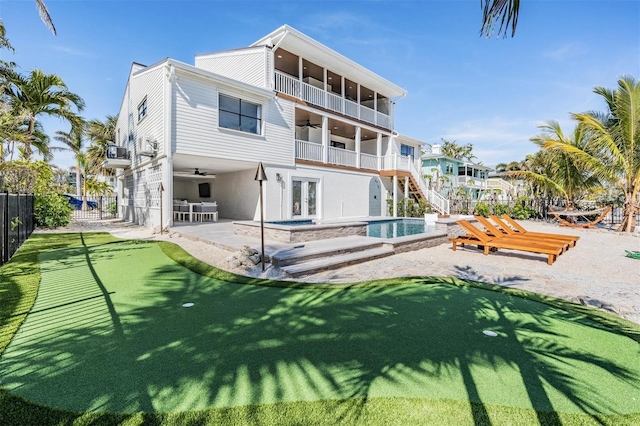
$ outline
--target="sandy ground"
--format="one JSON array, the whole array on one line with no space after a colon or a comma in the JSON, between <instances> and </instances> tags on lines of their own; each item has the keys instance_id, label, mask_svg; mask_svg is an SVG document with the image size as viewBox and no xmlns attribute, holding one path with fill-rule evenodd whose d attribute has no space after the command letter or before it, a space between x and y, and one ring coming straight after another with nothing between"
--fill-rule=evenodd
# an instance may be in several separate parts
<instances>
[{"instance_id":1,"label":"sandy ground","mask_svg":"<svg viewBox=\"0 0 640 426\"><path fill-rule=\"evenodd\" d=\"M295 281L341 283L404 276L453 276L527 290L556 297L606 310L636 323L640 324L640 260L625 257L625 250L640 251L640 233L627 234L617 233L607 229L569 229L542 222L526 221L522 223L528 230L568 234L581 236L577 246L564 254L551 266L547 265L545 256L504 250L486 256L474 246L453 252L450 245L446 245L405 253L295 279ZM116 221L75 221L65 228L60 228L54 232L95 231L107 231L120 238L162 240L170 241L179 245L195 257L213 266L243 275L276 279L290 279L283 271L269 266L263 274L260 266L235 268L231 267L227 260L233 253L205 243L184 238L175 232L161 235L153 234L152 230Z\"/></svg>"}]
</instances>

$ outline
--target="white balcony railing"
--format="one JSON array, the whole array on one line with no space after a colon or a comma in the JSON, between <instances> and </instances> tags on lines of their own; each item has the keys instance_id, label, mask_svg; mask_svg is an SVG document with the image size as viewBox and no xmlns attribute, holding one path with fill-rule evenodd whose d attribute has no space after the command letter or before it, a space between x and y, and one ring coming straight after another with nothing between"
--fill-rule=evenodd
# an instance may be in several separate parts
<instances>
[{"instance_id":1,"label":"white balcony railing","mask_svg":"<svg viewBox=\"0 0 640 426\"><path fill-rule=\"evenodd\" d=\"M302 83L302 94L301 98L306 101L318 106L325 107L325 91L307 83Z\"/></svg>"},{"instance_id":2,"label":"white balcony railing","mask_svg":"<svg viewBox=\"0 0 640 426\"><path fill-rule=\"evenodd\" d=\"M367 122L374 124L376 123L376 111L370 108L361 105L360 108L360 119Z\"/></svg>"},{"instance_id":3,"label":"white balcony railing","mask_svg":"<svg viewBox=\"0 0 640 426\"><path fill-rule=\"evenodd\" d=\"M312 161L322 162L323 158L322 151L323 146L321 144L305 141L300 140L296 140L295 149L295 154L297 159L307 160Z\"/></svg>"},{"instance_id":4,"label":"white balcony railing","mask_svg":"<svg viewBox=\"0 0 640 426\"><path fill-rule=\"evenodd\" d=\"M376 123L380 126L386 128L390 128L390 118L389 116L379 112L377 112L376 115Z\"/></svg>"},{"instance_id":5,"label":"white balcony railing","mask_svg":"<svg viewBox=\"0 0 640 426\"><path fill-rule=\"evenodd\" d=\"M344 149L333 147L329 147L328 158L328 163L338 165L345 166L356 167L357 156L356 152Z\"/></svg>"},{"instance_id":6,"label":"white balcony railing","mask_svg":"<svg viewBox=\"0 0 640 426\"><path fill-rule=\"evenodd\" d=\"M298 98L300 97L300 86L301 82L284 74L276 72L275 75L275 80L276 90L290 96Z\"/></svg>"},{"instance_id":7,"label":"white balcony railing","mask_svg":"<svg viewBox=\"0 0 640 426\"><path fill-rule=\"evenodd\" d=\"M331 110L333 111L340 112L344 111L344 106L343 98L335 94L327 92L327 97L326 108Z\"/></svg>"},{"instance_id":8,"label":"white balcony railing","mask_svg":"<svg viewBox=\"0 0 640 426\"><path fill-rule=\"evenodd\" d=\"M487 180L487 189L494 190L499 189L505 194L518 194L518 188L514 185L500 178L501 179L491 179Z\"/></svg>"},{"instance_id":9,"label":"white balcony railing","mask_svg":"<svg viewBox=\"0 0 640 426\"><path fill-rule=\"evenodd\" d=\"M374 170L379 170L380 166L379 156L369 154L361 153L360 158L361 156L361 162L360 164L361 168L365 169Z\"/></svg>"},{"instance_id":10,"label":"white balcony railing","mask_svg":"<svg viewBox=\"0 0 640 426\"><path fill-rule=\"evenodd\" d=\"M297 78L275 70L275 90L284 94L301 99L312 104L355 118L389 129L391 128L391 120L389 115L382 113L333 93L301 81Z\"/></svg>"},{"instance_id":11,"label":"white balcony railing","mask_svg":"<svg viewBox=\"0 0 640 426\"><path fill-rule=\"evenodd\" d=\"M482 178L478 178L470 176L458 176L457 181L458 185L463 185L475 188L486 189L487 187L487 181Z\"/></svg>"}]
</instances>

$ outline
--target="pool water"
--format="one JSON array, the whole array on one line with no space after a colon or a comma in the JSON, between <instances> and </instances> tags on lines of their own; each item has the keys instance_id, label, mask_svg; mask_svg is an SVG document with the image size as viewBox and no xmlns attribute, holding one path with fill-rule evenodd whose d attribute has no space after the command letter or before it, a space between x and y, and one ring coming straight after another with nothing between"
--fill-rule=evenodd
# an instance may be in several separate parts
<instances>
[{"instance_id":1,"label":"pool water","mask_svg":"<svg viewBox=\"0 0 640 426\"><path fill-rule=\"evenodd\" d=\"M426 225L424 220L420 219L395 219L393 220L369 222L367 226L367 236L379 238L393 238L419 234L429 232L435 231L435 225Z\"/></svg>"},{"instance_id":2,"label":"pool water","mask_svg":"<svg viewBox=\"0 0 640 426\"><path fill-rule=\"evenodd\" d=\"M272 221L266 222L264 223L277 225L296 226L307 226L316 224L312 221L313 220L308 219L310 220L292 220L276 221Z\"/></svg>"}]
</instances>

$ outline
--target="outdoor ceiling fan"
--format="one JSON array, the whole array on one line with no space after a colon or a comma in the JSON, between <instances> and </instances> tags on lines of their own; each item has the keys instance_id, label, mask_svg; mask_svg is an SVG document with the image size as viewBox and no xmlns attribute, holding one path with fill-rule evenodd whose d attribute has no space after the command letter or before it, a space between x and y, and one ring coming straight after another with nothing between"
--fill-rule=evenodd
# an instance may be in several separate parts
<instances>
[{"instance_id":1,"label":"outdoor ceiling fan","mask_svg":"<svg viewBox=\"0 0 640 426\"><path fill-rule=\"evenodd\" d=\"M309 119L307 119L305 124L304 124L299 127L304 127L317 129L320 124L312 124Z\"/></svg>"},{"instance_id":2,"label":"outdoor ceiling fan","mask_svg":"<svg viewBox=\"0 0 640 426\"><path fill-rule=\"evenodd\" d=\"M207 176L207 172L204 171L202 172L199 171L199 168L195 168L194 175L205 176Z\"/></svg>"}]
</instances>

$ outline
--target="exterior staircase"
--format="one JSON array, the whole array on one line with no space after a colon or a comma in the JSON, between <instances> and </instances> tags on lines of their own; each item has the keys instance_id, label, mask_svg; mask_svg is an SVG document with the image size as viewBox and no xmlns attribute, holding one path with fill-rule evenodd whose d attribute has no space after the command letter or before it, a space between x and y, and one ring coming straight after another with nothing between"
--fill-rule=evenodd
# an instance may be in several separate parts
<instances>
[{"instance_id":1,"label":"exterior staircase","mask_svg":"<svg viewBox=\"0 0 640 426\"><path fill-rule=\"evenodd\" d=\"M392 156L393 164L387 165L385 160L385 170L380 172L380 176L389 176L408 177L408 192L410 196L417 201L421 199L427 202L439 213L445 215L450 214L449 200L437 192L429 188L425 180L414 164L410 157L402 157ZM399 179L399 183L404 191L404 179Z\"/></svg>"}]
</instances>

